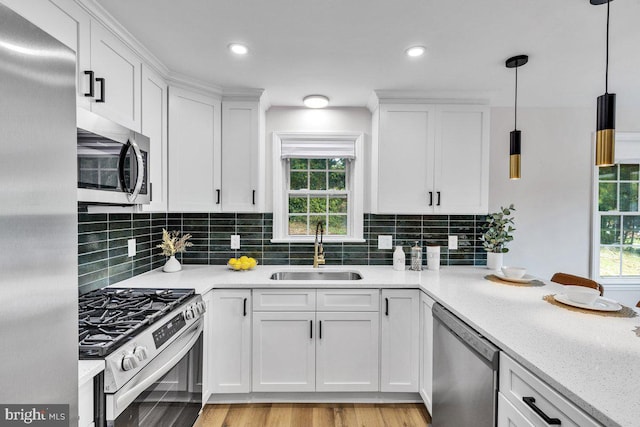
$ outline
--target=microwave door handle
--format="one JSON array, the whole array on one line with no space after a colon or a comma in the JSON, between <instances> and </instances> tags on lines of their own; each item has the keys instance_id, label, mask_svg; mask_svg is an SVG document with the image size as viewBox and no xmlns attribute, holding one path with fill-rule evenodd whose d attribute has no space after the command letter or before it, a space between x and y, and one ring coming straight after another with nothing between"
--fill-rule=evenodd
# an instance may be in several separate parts
<instances>
[{"instance_id":1,"label":"microwave door handle","mask_svg":"<svg viewBox=\"0 0 640 427\"><path fill-rule=\"evenodd\" d=\"M130 202L135 201L141 190L143 185L145 168L141 150L135 141L129 141L130 144L134 151L136 160L137 170L137 176L136 183L132 192L128 194L128 198Z\"/></svg>"},{"instance_id":2,"label":"microwave door handle","mask_svg":"<svg viewBox=\"0 0 640 427\"><path fill-rule=\"evenodd\" d=\"M128 152L130 145L129 143L123 145L119 155L118 168L118 174L122 191L128 194L132 193L129 188L125 179L125 164Z\"/></svg>"}]
</instances>

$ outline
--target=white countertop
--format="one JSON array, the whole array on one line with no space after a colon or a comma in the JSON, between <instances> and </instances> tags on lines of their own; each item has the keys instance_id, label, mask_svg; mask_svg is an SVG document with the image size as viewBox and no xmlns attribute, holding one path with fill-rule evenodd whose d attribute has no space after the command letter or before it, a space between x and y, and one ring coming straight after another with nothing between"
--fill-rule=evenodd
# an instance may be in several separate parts
<instances>
[{"instance_id":1,"label":"white countertop","mask_svg":"<svg viewBox=\"0 0 640 427\"><path fill-rule=\"evenodd\" d=\"M105 369L105 360L79 360L78 367L78 385L81 386L87 382L91 380L97 375Z\"/></svg>"},{"instance_id":2,"label":"white countertop","mask_svg":"<svg viewBox=\"0 0 640 427\"><path fill-rule=\"evenodd\" d=\"M332 269L359 271L364 280L354 281L317 281L291 282L270 280L269 276L275 271L311 269L305 266L259 266L250 272L233 272L222 266L186 266L181 272L167 273L157 270L117 283L114 287L194 288L199 293L204 293L213 288L283 288L287 287L332 288L338 287L359 288L419 288L445 306L511 356L606 426L638 426L640 418L640 339L635 335L634 328L640 325L640 318L618 318L579 313L554 306L542 300L543 295L561 292L562 286L551 282L541 287L522 287L499 284L483 279L491 271L477 267L442 267L440 271L394 271L391 267L347 266ZM322 267L329 271L333 267Z\"/></svg>"}]
</instances>

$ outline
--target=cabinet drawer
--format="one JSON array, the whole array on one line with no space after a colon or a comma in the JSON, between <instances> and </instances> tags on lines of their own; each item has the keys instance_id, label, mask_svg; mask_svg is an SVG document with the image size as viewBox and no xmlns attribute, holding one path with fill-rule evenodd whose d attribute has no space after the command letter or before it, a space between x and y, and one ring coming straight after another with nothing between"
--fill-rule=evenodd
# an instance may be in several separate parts
<instances>
[{"instance_id":1,"label":"cabinet drawer","mask_svg":"<svg viewBox=\"0 0 640 427\"><path fill-rule=\"evenodd\" d=\"M253 291L253 311L316 311L316 289L258 289Z\"/></svg>"},{"instance_id":2,"label":"cabinet drawer","mask_svg":"<svg viewBox=\"0 0 640 427\"><path fill-rule=\"evenodd\" d=\"M498 393L498 414L497 427L536 427L523 416L506 398L502 393Z\"/></svg>"},{"instance_id":3,"label":"cabinet drawer","mask_svg":"<svg viewBox=\"0 0 640 427\"><path fill-rule=\"evenodd\" d=\"M504 353L500 352L500 383L499 390L514 407L520 412L535 426L545 426L549 425L522 399L527 397L536 400L532 403L549 417L560 419L562 427L596 427L601 425L576 406Z\"/></svg>"},{"instance_id":4,"label":"cabinet drawer","mask_svg":"<svg viewBox=\"0 0 640 427\"><path fill-rule=\"evenodd\" d=\"M376 312L379 311L379 290L375 289L332 289L324 290L317 290L317 311L349 311L353 312L368 311Z\"/></svg>"}]
</instances>

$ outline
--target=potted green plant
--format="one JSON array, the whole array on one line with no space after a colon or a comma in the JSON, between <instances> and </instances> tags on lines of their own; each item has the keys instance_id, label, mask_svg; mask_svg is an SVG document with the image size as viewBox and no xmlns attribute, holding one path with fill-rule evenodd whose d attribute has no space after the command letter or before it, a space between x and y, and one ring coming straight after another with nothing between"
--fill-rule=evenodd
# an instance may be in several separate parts
<instances>
[{"instance_id":1,"label":"potted green plant","mask_svg":"<svg viewBox=\"0 0 640 427\"><path fill-rule=\"evenodd\" d=\"M515 209L513 203L506 207L501 207L499 211L492 213L487 216L485 225L483 227L484 233L480 238L487 253L487 268L493 270L497 270L501 269L503 262L503 254L508 252L507 243L513 240L512 232L515 231L513 218L511 215Z\"/></svg>"},{"instance_id":2,"label":"potted green plant","mask_svg":"<svg viewBox=\"0 0 640 427\"><path fill-rule=\"evenodd\" d=\"M156 246L162 250L163 255L169 257L163 268L163 272L176 272L182 269L180 262L175 258L175 254L186 251L187 247L194 246L188 239L192 238L191 234L186 234L180 237L180 231L174 231L168 232L167 230L163 229L162 243Z\"/></svg>"}]
</instances>

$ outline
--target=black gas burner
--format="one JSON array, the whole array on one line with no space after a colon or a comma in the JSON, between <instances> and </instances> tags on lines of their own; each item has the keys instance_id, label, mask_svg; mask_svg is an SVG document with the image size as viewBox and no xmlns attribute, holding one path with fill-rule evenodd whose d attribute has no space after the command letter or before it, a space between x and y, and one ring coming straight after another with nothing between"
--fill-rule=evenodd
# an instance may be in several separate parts
<instances>
[{"instance_id":1,"label":"black gas burner","mask_svg":"<svg viewBox=\"0 0 640 427\"><path fill-rule=\"evenodd\" d=\"M195 294L194 289L159 289L105 288L83 295L79 296L79 336L80 358L87 358L103 357L110 353L164 315L180 305Z\"/></svg>"}]
</instances>

